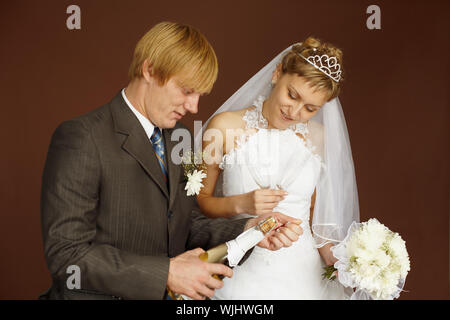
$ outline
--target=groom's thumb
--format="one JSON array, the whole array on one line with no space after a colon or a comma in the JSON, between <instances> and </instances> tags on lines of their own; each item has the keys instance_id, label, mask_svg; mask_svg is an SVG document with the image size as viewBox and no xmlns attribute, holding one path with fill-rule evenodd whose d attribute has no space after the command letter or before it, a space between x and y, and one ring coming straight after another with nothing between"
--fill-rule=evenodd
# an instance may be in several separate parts
<instances>
[{"instance_id":1,"label":"groom's thumb","mask_svg":"<svg viewBox=\"0 0 450 320\"><path fill-rule=\"evenodd\" d=\"M191 249L192 254L196 256L198 256L205 252L202 248L197 248L192 250Z\"/></svg>"}]
</instances>

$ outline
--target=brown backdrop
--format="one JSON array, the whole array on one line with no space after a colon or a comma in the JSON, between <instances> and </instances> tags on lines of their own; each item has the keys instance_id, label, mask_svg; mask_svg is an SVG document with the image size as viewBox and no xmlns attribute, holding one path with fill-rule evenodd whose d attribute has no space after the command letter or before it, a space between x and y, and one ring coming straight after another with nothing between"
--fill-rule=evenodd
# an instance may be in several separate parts
<instances>
[{"instance_id":1,"label":"brown backdrop","mask_svg":"<svg viewBox=\"0 0 450 320\"><path fill-rule=\"evenodd\" d=\"M4 1L0 4L1 38L0 80L2 112L1 122L2 152L1 160L0 299L33 299L50 285L50 277L44 261L41 239L39 203L42 171L51 134L59 123L100 106L111 99L127 82L127 71L136 41L153 25L166 19L194 25L204 33L215 48L220 64L219 78L212 93L200 100L200 113L186 117L183 122L193 129L193 120L205 120L234 91L285 47L312 34L343 48L347 78L340 98L346 116L355 163L362 220L374 217L402 235L411 256L411 270L401 299L449 299L449 133L448 129L449 25L450 3L446 1L302 1L169 1L68 1ZM381 7L381 30L367 30L366 25L366 7L375 3ZM66 29L66 7L75 3L81 7L81 30Z\"/></svg>"}]
</instances>

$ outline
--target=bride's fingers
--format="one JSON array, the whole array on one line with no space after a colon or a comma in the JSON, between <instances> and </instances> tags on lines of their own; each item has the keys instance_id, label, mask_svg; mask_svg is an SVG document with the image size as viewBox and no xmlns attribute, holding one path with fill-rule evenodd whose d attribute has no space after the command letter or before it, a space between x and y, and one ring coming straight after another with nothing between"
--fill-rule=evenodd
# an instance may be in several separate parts
<instances>
[{"instance_id":1,"label":"bride's fingers","mask_svg":"<svg viewBox=\"0 0 450 320\"><path fill-rule=\"evenodd\" d=\"M255 205L255 210L259 212L260 213L264 212L265 213L272 213L274 208L280 203L278 202L263 202Z\"/></svg>"},{"instance_id":2,"label":"bride's fingers","mask_svg":"<svg viewBox=\"0 0 450 320\"><path fill-rule=\"evenodd\" d=\"M293 231L286 227L282 228L280 228L280 235L284 235L289 240L292 242L294 242L298 240L299 236L299 234Z\"/></svg>"},{"instance_id":3,"label":"bride's fingers","mask_svg":"<svg viewBox=\"0 0 450 320\"><path fill-rule=\"evenodd\" d=\"M277 203L281 201L286 197L282 196L276 196L269 195L265 196L263 200L264 200L265 203Z\"/></svg>"},{"instance_id":4,"label":"bride's fingers","mask_svg":"<svg viewBox=\"0 0 450 320\"><path fill-rule=\"evenodd\" d=\"M290 247L292 245L292 241L283 233L280 232L273 236L275 237L280 240L280 241L283 245L283 247Z\"/></svg>"},{"instance_id":5,"label":"bride's fingers","mask_svg":"<svg viewBox=\"0 0 450 320\"><path fill-rule=\"evenodd\" d=\"M274 211L273 210L278 204L278 202L274 202L276 203L265 203L265 207L264 205L263 210L267 210L269 214L270 213Z\"/></svg>"},{"instance_id":6,"label":"bride's fingers","mask_svg":"<svg viewBox=\"0 0 450 320\"><path fill-rule=\"evenodd\" d=\"M265 190L261 190L261 194L265 196L286 196L288 193L285 191L281 190L267 189L263 189Z\"/></svg>"},{"instance_id":7,"label":"bride's fingers","mask_svg":"<svg viewBox=\"0 0 450 320\"><path fill-rule=\"evenodd\" d=\"M270 241L266 238L265 238L257 244L259 247L271 250L271 245Z\"/></svg>"},{"instance_id":8,"label":"bride's fingers","mask_svg":"<svg viewBox=\"0 0 450 320\"><path fill-rule=\"evenodd\" d=\"M301 219L294 218L290 216L285 215L279 212L273 212L273 216L277 219L280 224L285 224L289 222L295 223L295 224L299 225L303 222L302 221Z\"/></svg>"},{"instance_id":9,"label":"bride's fingers","mask_svg":"<svg viewBox=\"0 0 450 320\"><path fill-rule=\"evenodd\" d=\"M283 247L283 244L277 237L273 236L268 239L269 241L269 249L274 251L279 249Z\"/></svg>"},{"instance_id":10,"label":"bride's fingers","mask_svg":"<svg viewBox=\"0 0 450 320\"><path fill-rule=\"evenodd\" d=\"M299 236L303 234L303 228L301 226L294 223L290 223L284 228L298 235Z\"/></svg>"}]
</instances>

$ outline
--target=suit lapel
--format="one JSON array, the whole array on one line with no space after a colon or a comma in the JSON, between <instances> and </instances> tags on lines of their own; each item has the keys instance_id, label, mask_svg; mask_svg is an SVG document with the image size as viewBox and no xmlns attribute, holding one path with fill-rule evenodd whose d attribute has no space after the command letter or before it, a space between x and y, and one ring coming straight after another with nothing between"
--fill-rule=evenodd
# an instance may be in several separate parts
<instances>
[{"instance_id":1,"label":"suit lapel","mask_svg":"<svg viewBox=\"0 0 450 320\"><path fill-rule=\"evenodd\" d=\"M166 158L168 167L169 185L170 189L169 210L171 210L174 203L177 195L178 187L180 180L180 175L181 165L177 165L172 161L171 156L172 150L178 141L171 141L171 136L174 129L164 129L163 132L166 149Z\"/></svg>"},{"instance_id":2,"label":"suit lapel","mask_svg":"<svg viewBox=\"0 0 450 320\"><path fill-rule=\"evenodd\" d=\"M169 192L162 172L151 143L139 121L132 112L123 99L120 91L112 101L111 106L111 110L114 121L116 132L126 136L125 140L122 145L122 148L134 158L136 159L144 170L155 182L159 187L165 196L169 199ZM169 168L169 179L170 177L170 171L176 171ZM167 159L169 164L172 162Z\"/></svg>"}]
</instances>

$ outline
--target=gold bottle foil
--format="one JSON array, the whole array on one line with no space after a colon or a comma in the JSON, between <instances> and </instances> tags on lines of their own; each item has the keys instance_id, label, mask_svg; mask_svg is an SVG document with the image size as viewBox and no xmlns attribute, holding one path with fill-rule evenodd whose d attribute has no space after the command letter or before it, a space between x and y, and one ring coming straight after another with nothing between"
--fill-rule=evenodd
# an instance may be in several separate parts
<instances>
[{"instance_id":1,"label":"gold bottle foil","mask_svg":"<svg viewBox=\"0 0 450 320\"><path fill-rule=\"evenodd\" d=\"M265 235L271 231L273 230L273 229L277 224L277 222L275 218L271 216L269 217L258 224L258 227L263 233Z\"/></svg>"}]
</instances>

